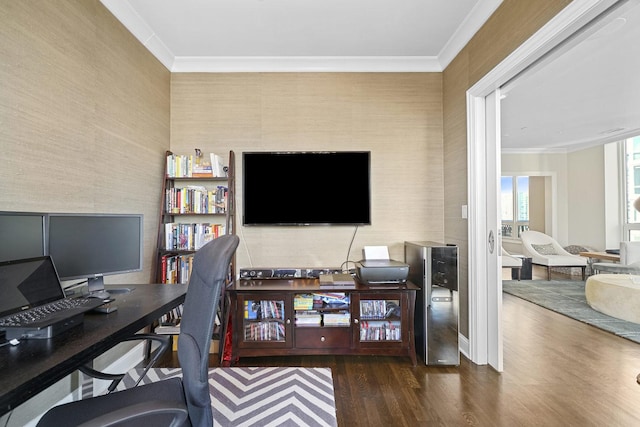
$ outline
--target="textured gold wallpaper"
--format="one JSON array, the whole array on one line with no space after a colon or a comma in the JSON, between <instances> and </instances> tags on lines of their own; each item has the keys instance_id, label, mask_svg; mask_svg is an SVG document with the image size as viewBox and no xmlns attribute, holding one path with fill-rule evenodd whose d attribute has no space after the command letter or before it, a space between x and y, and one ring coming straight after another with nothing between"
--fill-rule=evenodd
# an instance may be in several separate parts
<instances>
[{"instance_id":1,"label":"textured gold wallpaper","mask_svg":"<svg viewBox=\"0 0 640 427\"><path fill-rule=\"evenodd\" d=\"M566 0L538 0L534 1L504 0L502 4L446 69L443 74L444 96L443 100L445 161L444 166L445 206L444 224L446 241L457 244L460 248L459 254L460 268L460 330L463 335L468 337L468 223L461 215L461 206L467 204L467 137L466 114L466 92L470 88L560 11L572 1Z\"/></svg>"},{"instance_id":2,"label":"textured gold wallpaper","mask_svg":"<svg viewBox=\"0 0 640 427\"><path fill-rule=\"evenodd\" d=\"M467 336L467 222L460 217L460 206L466 204L466 90L563 8L569 0L505 1L443 73L305 73L171 74L96 0L35 1L2 1L0 20L0 202L0 210L92 212L137 212L145 214L145 270L149 270L156 236L164 150L191 152L195 147L225 155L232 148L238 156L238 195L241 202L241 152L247 150L314 150L361 149L372 150L373 225L359 229L348 258L359 259L362 245L389 245L394 258L402 258L402 241L429 239L460 245L461 332ZM346 259L353 228L238 228L243 241L238 252L238 266L312 266L338 264ZM121 279L147 282L150 271ZM336 198L331 195L310 195L310 203ZM353 188L338 189L338 197L346 197ZM238 202L238 219L243 206Z\"/></svg>"},{"instance_id":3,"label":"textured gold wallpaper","mask_svg":"<svg viewBox=\"0 0 640 427\"><path fill-rule=\"evenodd\" d=\"M363 245L388 245L394 259L404 259L403 245L405 240L443 239L442 126L442 86L440 73L261 73L205 74L173 73L171 88L171 146L174 153L191 152L196 148L221 154L234 150L237 157L237 217L240 222L242 211L242 152L276 150L288 151L341 150L371 150L372 225L359 227L349 256L349 260L360 260ZM237 255L238 267L338 267L345 261L355 227L239 227L241 242ZM340 202L360 189L345 187L327 189L325 194L308 194L308 204L332 203L340 210ZM274 203L288 203L277 198L277 188L274 193Z\"/></svg>"},{"instance_id":4,"label":"textured gold wallpaper","mask_svg":"<svg viewBox=\"0 0 640 427\"><path fill-rule=\"evenodd\" d=\"M150 277L151 257L156 238L161 179L164 165L164 153L169 147L169 96L170 74L97 0L69 1L27 1L3 1L0 14L0 163L0 210L20 211L141 213L145 215L145 272L128 275L108 276L107 282L148 282Z\"/></svg>"}]
</instances>

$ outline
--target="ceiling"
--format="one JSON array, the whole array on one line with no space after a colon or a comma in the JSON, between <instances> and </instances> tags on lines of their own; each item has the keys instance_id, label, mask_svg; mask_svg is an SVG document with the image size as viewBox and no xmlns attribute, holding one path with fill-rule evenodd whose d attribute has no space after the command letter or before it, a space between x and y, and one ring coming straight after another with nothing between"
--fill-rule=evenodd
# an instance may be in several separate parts
<instances>
[{"instance_id":1,"label":"ceiling","mask_svg":"<svg viewBox=\"0 0 640 427\"><path fill-rule=\"evenodd\" d=\"M100 0L169 70L174 72L311 71L442 71L500 4L501 0L222 0Z\"/></svg>"},{"instance_id":2,"label":"ceiling","mask_svg":"<svg viewBox=\"0 0 640 427\"><path fill-rule=\"evenodd\" d=\"M640 135L640 1L632 0L600 18L546 57L540 63L505 85L502 89L502 152L523 152L550 151L567 152Z\"/></svg>"},{"instance_id":3,"label":"ceiling","mask_svg":"<svg viewBox=\"0 0 640 427\"><path fill-rule=\"evenodd\" d=\"M501 0L146 0L100 0L171 72L351 72L439 72L445 68L500 4ZM502 104L502 152L569 151L630 136L635 132L640 134L640 78L636 77L640 62L640 2L630 0L630 6L602 21L604 28L596 32L596 27L574 41L504 88Z\"/></svg>"}]
</instances>

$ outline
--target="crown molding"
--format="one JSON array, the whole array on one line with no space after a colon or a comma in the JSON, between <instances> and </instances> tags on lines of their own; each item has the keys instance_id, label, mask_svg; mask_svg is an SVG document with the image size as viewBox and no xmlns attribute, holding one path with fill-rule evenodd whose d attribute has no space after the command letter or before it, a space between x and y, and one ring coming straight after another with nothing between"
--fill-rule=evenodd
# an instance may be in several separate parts
<instances>
[{"instance_id":1,"label":"crown molding","mask_svg":"<svg viewBox=\"0 0 640 427\"><path fill-rule=\"evenodd\" d=\"M472 38L501 4L503 0L479 0L470 13L460 25L439 53L438 58L442 68L444 70Z\"/></svg>"},{"instance_id":2,"label":"crown molding","mask_svg":"<svg viewBox=\"0 0 640 427\"><path fill-rule=\"evenodd\" d=\"M433 56L421 56L409 57L397 56L375 57L334 57L330 56L288 57L269 56L261 57L242 57L238 56L212 57L176 56L153 31L131 5L128 0L100 0L103 5L171 72L344 72L441 72L455 57L502 2L502 0L479 0L470 13L461 24L437 57Z\"/></svg>"},{"instance_id":3,"label":"crown molding","mask_svg":"<svg viewBox=\"0 0 640 427\"><path fill-rule=\"evenodd\" d=\"M152 29L141 16L137 13L128 0L99 0L127 30L133 34L147 50L159 60L166 68L170 70L174 61L175 56L171 50L159 39Z\"/></svg>"},{"instance_id":4,"label":"crown molding","mask_svg":"<svg viewBox=\"0 0 640 427\"><path fill-rule=\"evenodd\" d=\"M443 70L436 57L278 57L176 57L170 70L174 72L208 72L212 73L219 72L280 72L439 72Z\"/></svg>"}]
</instances>

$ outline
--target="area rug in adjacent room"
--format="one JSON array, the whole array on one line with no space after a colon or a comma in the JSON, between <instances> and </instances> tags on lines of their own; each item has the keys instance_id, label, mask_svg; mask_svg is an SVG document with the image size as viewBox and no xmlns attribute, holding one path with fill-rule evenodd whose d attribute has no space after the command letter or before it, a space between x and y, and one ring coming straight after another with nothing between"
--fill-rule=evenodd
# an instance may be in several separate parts
<instances>
[{"instance_id":1,"label":"area rug in adjacent room","mask_svg":"<svg viewBox=\"0 0 640 427\"><path fill-rule=\"evenodd\" d=\"M209 383L214 421L214 426L226 427L231 426L314 426L333 427L337 425L332 373L330 368L272 367L223 367L209 369ZM149 371L142 383L157 381L172 377L181 376L181 369L155 368ZM118 389L132 387L139 375L140 370L134 370L125 377Z\"/></svg>"},{"instance_id":2,"label":"area rug in adjacent room","mask_svg":"<svg viewBox=\"0 0 640 427\"><path fill-rule=\"evenodd\" d=\"M550 281L536 280L503 280L502 283L504 292L523 299L564 315L636 342L640 343L640 324L629 322L608 316L593 309L587 304L585 293L585 282L578 280L554 280Z\"/></svg>"}]
</instances>

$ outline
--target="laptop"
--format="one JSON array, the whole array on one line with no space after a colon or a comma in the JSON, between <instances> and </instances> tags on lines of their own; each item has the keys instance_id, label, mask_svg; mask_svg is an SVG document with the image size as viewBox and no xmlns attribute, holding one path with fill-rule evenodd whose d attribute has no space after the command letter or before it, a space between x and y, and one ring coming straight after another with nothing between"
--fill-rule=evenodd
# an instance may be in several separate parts
<instances>
[{"instance_id":1,"label":"laptop","mask_svg":"<svg viewBox=\"0 0 640 427\"><path fill-rule=\"evenodd\" d=\"M5 332L7 341L14 339L43 339L50 338L74 326L81 324L84 319L84 313L100 306L106 302L102 299L83 296L72 298L66 298L56 269L50 256L40 257L0 262L0 330Z\"/></svg>"}]
</instances>

